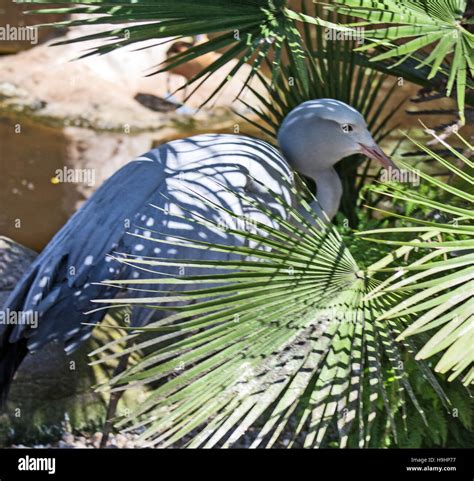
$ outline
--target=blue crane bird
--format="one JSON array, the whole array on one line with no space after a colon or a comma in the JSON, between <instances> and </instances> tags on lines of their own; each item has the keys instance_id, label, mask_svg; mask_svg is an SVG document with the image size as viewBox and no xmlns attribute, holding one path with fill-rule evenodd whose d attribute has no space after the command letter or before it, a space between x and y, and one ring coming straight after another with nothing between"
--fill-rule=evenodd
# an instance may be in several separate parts
<instances>
[{"instance_id":1,"label":"blue crane bird","mask_svg":"<svg viewBox=\"0 0 474 481\"><path fill-rule=\"evenodd\" d=\"M312 205L319 216L330 220L337 212L342 194L342 184L333 166L343 158L356 153L363 153L389 167L396 167L374 141L361 114L347 104L331 99L306 101L290 112L284 120L278 132L278 140L281 152L264 141L240 135L210 134L177 140L161 145L126 165L108 179L55 236L30 267L7 300L3 309L28 315L35 314L38 321L36 328L26 323L0 325L0 402L4 402L14 374L27 353L37 351L53 340L63 343L67 352L71 352L91 335L92 326L100 322L105 314L104 310L91 312L91 299L113 299L117 294L117 288L99 283L105 280L138 278L144 274L126 263L114 261L116 251L128 256L213 260L226 259L228 255L182 246L175 246L145 241L157 230L163 238L181 236L191 239L236 245L245 241L236 236L226 236L221 230L183 220L183 214L190 211L202 218L220 222L221 210L211 208L214 203L248 219L254 219L274 226L273 219L246 205L232 192L243 193L261 202L285 218L282 206L263 189L258 187L260 183L294 204L295 200L283 179L292 179L292 168L316 182L318 202ZM132 325L139 326L149 322L150 310L137 308L132 313ZM174 265L163 271L163 275L176 275ZM155 285L158 290L169 290L169 284ZM199 202L199 195L211 202ZM133 290L128 295L140 295ZM186 284L182 289L194 287Z\"/></svg>"}]
</instances>

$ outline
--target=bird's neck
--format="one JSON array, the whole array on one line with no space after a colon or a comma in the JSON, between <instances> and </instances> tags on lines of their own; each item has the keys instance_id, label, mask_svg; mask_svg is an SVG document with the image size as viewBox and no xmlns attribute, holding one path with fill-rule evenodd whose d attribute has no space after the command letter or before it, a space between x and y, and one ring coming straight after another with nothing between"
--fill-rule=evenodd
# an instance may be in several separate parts
<instances>
[{"instance_id":1,"label":"bird's neck","mask_svg":"<svg viewBox=\"0 0 474 481\"><path fill-rule=\"evenodd\" d=\"M335 216L338 211L343 191L341 181L335 169L331 167L321 170L315 170L307 174L315 181L317 189L316 197L318 202L312 202L311 205L320 219L329 218L330 221ZM324 211L324 215L320 211Z\"/></svg>"}]
</instances>

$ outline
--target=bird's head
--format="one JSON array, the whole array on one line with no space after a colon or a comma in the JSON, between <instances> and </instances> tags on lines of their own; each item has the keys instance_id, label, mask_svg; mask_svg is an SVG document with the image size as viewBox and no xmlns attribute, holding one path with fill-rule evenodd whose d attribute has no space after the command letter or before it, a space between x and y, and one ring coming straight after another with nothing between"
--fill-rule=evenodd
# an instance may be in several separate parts
<instances>
[{"instance_id":1,"label":"bird's head","mask_svg":"<svg viewBox=\"0 0 474 481\"><path fill-rule=\"evenodd\" d=\"M319 172L331 168L340 160L351 155L359 153L377 161L387 168L397 168L393 162L382 150L377 144L370 133L363 117L357 110L342 102L331 99L319 99L304 102L290 112L283 121L278 133L278 141L285 157L294 168L301 173L312 177Z\"/></svg>"}]
</instances>

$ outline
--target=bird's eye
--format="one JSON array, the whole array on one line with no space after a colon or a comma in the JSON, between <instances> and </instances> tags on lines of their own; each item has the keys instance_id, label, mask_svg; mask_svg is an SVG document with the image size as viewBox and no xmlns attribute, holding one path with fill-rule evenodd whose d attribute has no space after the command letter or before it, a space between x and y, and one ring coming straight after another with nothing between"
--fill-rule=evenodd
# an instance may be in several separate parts
<instances>
[{"instance_id":1,"label":"bird's eye","mask_svg":"<svg viewBox=\"0 0 474 481\"><path fill-rule=\"evenodd\" d=\"M349 124L342 124L341 127L343 132L345 133L349 133L353 131L353 126Z\"/></svg>"}]
</instances>

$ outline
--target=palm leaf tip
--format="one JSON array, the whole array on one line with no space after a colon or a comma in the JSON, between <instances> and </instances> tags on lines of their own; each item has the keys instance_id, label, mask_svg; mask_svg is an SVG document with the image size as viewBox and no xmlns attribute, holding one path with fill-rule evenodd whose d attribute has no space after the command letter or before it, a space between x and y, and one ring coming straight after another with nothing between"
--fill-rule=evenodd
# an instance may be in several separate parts
<instances>
[{"instance_id":1,"label":"palm leaf tip","mask_svg":"<svg viewBox=\"0 0 474 481\"><path fill-rule=\"evenodd\" d=\"M414 59L418 62L418 68L430 66L429 79L439 76L441 84L445 84L445 90L449 97L455 89L461 124L465 124L465 113L466 89L472 87L474 48L474 36L467 27L464 16L468 5L466 0L447 2L443 0L431 0L427 2L387 0L375 4L370 0L339 0L332 4L328 4L326 8L360 20L347 25L363 37L365 43L358 50L364 52L374 48L378 50L370 60L375 63L400 58L395 65ZM333 28L338 29L342 25L334 24ZM427 47L431 48L431 53L426 53Z\"/></svg>"}]
</instances>

